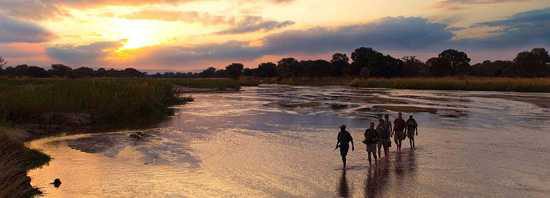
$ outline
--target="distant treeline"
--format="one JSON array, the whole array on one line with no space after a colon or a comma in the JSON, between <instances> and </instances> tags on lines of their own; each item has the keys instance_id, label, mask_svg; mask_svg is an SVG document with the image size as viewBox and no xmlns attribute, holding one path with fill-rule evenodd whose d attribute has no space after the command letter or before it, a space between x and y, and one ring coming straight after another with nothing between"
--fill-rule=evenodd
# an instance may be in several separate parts
<instances>
[{"instance_id":1,"label":"distant treeline","mask_svg":"<svg viewBox=\"0 0 550 198\"><path fill-rule=\"evenodd\" d=\"M51 65L51 68L47 70L41 67L36 66L22 65L14 66L10 66L3 68L1 63L0 66L0 76L17 77L33 77L37 78L60 77L73 78L96 77L144 77L146 74L137 70L133 68L129 68L121 70L109 69L100 68L95 70L91 68L87 67L81 67L74 69L68 66L57 64Z\"/></svg>"},{"instance_id":2,"label":"distant treeline","mask_svg":"<svg viewBox=\"0 0 550 198\"><path fill-rule=\"evenodd\" d=\"M545 48L535 48L530 51L519 52L512 62L508 60L486 61L472 65L471 60L465 52L453 49L449 49L442 52L436 57L431 58L424 62L413 56L408 56L398 59L370 48L362 47L354 50L349 58L345 53L334 53L330 61L321 59L317 60L299 60L290 57L281 59L277 63L269 62L260 64L255 68L246 68L240 63L233 63L222 69L211 67L197 73L166 72L166 73L147 74L130 67L124 70L106 69L101 68L96 70L86 67L81 67L76 69L60 64L53 65L47 70L41 67L24 65L5 67L6 61L0 58L0 76L57 77L68 77L72 78L89 77L175 77L228 77L237 78L241 76L268 77L281 77L285 78L300 77L421 77L472 76L499 77L541 77L550 76L550 57Z\"/></svg>"},{"instance_id":3,"label":"distant treeline","mask_svg":"<svg viewBox=\"0 0 550 198\"><path fill-rule=\"evenodd\" d=\"M501 60L493 61L488 60L478 64L470 65L471 60L465 52L460 51L453 49L449 49L442 52L436 57L431 58L424 62L413 56L409 56L399 59L379 52L371 48L362 47L354 50L351 54L351 60L346 54L340 53L333 54L331 61L323 60L298 60L294 58L284 58L276 63L269 62L259 64L257 68L244 68L242 64L238 63L234 63L221 70L216 70L213 66L195 75L203 77L238 77L242 75L246 76L267 77L338 77L342 76L357 77L423 77L472 76L501 77L541 77L550 76L550 57L548 51L543 48L535 48L530 51L519 52L513 61L505 61Z\"/></svg>"}]
</instances>

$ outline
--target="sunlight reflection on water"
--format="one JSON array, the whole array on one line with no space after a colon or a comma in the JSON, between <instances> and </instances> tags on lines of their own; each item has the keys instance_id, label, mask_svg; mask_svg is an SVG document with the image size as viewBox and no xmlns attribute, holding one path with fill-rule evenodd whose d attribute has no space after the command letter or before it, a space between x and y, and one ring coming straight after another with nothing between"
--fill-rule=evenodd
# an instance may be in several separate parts
<instances>
[{"instance_id":1,"label":"sunlight reflection on water","mask_svg":"<svg viewBox=\"0 0 550 198\"><path fill-rule=\"evenodd\" d=\"M29 143L29 147L41 149L55 158L48 166L29 172L33 185L40 187L48 197L72 197L76 195L98 197L217 197L221 196L274 197L394 196L436 197L493 196L503 197L543 196L550 193L550 168L548 164L550 148L550 117L548 109L542 108L538 102L550 102L550 94L533 94L515 93L363 89L343 87L308 87L268 85L257 87L246 87L239 93L217 94L195 94L195 102L179 107L175 116L155 129L140 131L125 131L103 134L90 134L40 139ZM422 111L414 114L421 125L417 151L411 153L406 142L403 154L397 154L392 147L390 159L382 161L376 168L369 167L361 141L363 128L383 113L396 113L385 109ZM344 174L340 169L339 155L333 149L337 128L341 124L348 125L356 141L356 150L349 155L350 168ZM57 190L48 184L55 178L60 178L64 183Z\"/></svg>"}]
</instances>

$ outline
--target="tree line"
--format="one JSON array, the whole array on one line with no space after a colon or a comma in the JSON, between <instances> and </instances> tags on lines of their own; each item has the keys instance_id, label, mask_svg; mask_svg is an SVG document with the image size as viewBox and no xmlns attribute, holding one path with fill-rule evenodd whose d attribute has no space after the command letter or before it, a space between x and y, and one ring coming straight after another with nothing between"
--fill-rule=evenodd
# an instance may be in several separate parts
<instances>
[{"instance_id":1,"label":"tree line","mask_svg":"<svg viewBox=\"0 0 550 198\"><path fill-rule=\"evenodd\" d=\"M399 59L367 47L362 47L354 50L349 56L343 53L333 53L331 60L299 60L290 57L281 59L277 63L269 62L260 64L255 68L245 68L239 63L234 63L223 69L217 70L211 67L197 74L200 77L237 77L242 76L269 77L340 77L344 76L351 77L416 77L427 76L431 77L464 76L509 77L541 77L550 76L550 57L545 48L535 48L529 51L519 52L513 61L502 60L492 61L488 60L472 65L471 60L465 52L453 49L446 50L424 62L413 56L407 56Z\"/></svg>"},{"instance_id":2,"label":"tree line","mask_svg":"<svg viewBox=\"0 0 550 198\"><path fill-rule=\"evenodd\" d=\"M290 57L281 59L277 63L269 62L259 64L256 68L246 68L240 63L233 63L222 69L211 67L196 73L167 72L163 73L147 74L132 68L120 70L99 68L95 70L87 67L73 68L59 64L52 65L48 70L35 66L21 65L13 67L3 67L8 63L0 57L0 76L59 77L69 77L73 78L86 77L185 77L228 77L237 78L241 76L290 78L295 77L414 77L425 76L434 77L457 76L515 77L541 77L550 76L550 57L548 51L543 48L535 48L531 50L518 53L513 60L485 61L472 65L471 60L465 52L453 49L446 50L424 62L413 56L408 56L401 58L395 58L390 55L381 53L372 48L361 47L354 50L349 56L343 53L334 53L330 60L300 60Z\"/></svg>"},{"instance_id":3,"label":"tree line","mask_svg":"<svg viewBox=\"0 0 550 198\"><path fill-rule=\"evenodd\" d=\"M138 70L133 68L128 68L120 70L112 69L98 68L100 69L94 69L87 67L80 67L73 70L71 67L60 64L51 65L51 68L47 70L41 67L25 65L11 66L3 68L3 66L7 63L4 59L0 57L0 76L15 77L25 77L44 78L53 77L74 78L97 77L143 77L147 74Z\"/></svg>"}]
</instances>

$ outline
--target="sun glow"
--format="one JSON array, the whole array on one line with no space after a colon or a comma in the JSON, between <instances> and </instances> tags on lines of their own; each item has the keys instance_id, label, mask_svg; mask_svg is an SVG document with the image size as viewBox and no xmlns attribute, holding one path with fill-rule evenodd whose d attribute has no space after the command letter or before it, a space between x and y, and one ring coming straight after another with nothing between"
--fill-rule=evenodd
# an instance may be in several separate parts
<instances>
[{"instance_id":1,"label":"sun glow","mask_svg":"<svg viewBox=\"0 0 550 198\"><path fill-rule=\"evenodd\" d=\"M133 49L160 44L163 40L161 32L161 28L157 27L159 26L153 22L147 21L121 20L115 22L114 32L113 33L118 39L122 40L126 40L125 45L120 49Z\"/></svg>"}]
</instances>

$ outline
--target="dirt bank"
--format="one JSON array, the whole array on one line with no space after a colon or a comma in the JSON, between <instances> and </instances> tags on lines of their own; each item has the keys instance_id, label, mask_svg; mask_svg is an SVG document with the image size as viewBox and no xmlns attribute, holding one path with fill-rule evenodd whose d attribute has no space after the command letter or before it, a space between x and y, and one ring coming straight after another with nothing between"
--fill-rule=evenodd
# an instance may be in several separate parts
<instances>
[{"instance_id":1,"label":"dirt bank","mask_svg":"<svg viewBox=\"0 0 550 198\"><path fill-rule=\"evenodd\" d=\"M50 159L50 157L38 151L26 148L24 145L24 140L30 138L30 135L24 131L12 129L0 128L0 170L2 170L0 173L0 197L31 197L35 195L40 194L39 190L31 186L30 179L27 175L27 171L31 169L36 168L48 163Z\"/></svg>"}]
</instances>

